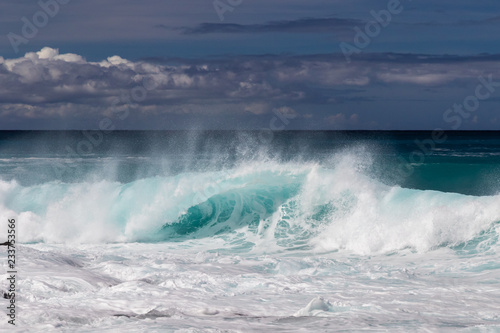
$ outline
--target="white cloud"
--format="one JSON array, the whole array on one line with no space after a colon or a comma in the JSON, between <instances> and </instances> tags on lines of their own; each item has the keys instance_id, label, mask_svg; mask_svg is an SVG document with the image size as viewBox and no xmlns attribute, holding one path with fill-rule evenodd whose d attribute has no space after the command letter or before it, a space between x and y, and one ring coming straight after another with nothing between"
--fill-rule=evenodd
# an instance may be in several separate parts
<instances>
[{"instance_id":1,"label":"white cloud","mask_svg":"<svg viewBox=\"0 0 500 333\"><path fill-rule=\"evenodd\" d=\"M42 118L75 116L73 112L80 114L110 114L115 107L133 106L140 114L185 113L224 114L249 112L256 115L265 114L282 105L291 104L296 109L299 104L331 104L340 103L345 100L341 94L345 90L358 91L380 83L389 93L393 87L403 84L424 87L448 86L454 82L466 80L476 81L478 76L491 74L495 77L500 77L500 63L492 60L484 61L468 57L462 61L447 61L446 56L439 60L423 57L415 58L403 55L371 58L367 55L347 65L340 56L326 55L290 57L281 56L231 57L223 59L199 60L180 60L178 65L167 64L160 61L131 61L116 55L97 62L91 62L79 55L70 53L62 54L56 49L46 47L38 52L31 52L15 59L0 58L0 112L5 117L17 112L19 117ZM332 124L346 123L355 124L358 120L358 114L347 116L342 113L337 113L325 119Z\"/></svg>"}]
</instances>

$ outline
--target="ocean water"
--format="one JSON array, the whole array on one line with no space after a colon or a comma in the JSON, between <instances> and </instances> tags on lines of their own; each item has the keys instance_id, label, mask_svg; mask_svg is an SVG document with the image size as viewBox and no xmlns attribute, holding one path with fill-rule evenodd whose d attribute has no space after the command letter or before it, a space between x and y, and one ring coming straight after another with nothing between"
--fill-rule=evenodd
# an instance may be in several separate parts
<instances>
[{"instance_id":1,"label":"ocean water","mask_svg":"<svg viewBox=\"0 0 500 333\"><path fill-rule=\"evenodd\" d=\"M301 332L372 331L493 332L500 330L500 132L446 132L446 137L435 141L431 132L243 132L85 132L0 132L0 240L7 239L7 219L16 219L16 326L9 325L7 316L0 316L0 328L14 331L105 332ZM0 290L8 290L7 250L1 249ZM0 299L2 311L7 313L8 299Z\"/></svg>"}]
</instances>

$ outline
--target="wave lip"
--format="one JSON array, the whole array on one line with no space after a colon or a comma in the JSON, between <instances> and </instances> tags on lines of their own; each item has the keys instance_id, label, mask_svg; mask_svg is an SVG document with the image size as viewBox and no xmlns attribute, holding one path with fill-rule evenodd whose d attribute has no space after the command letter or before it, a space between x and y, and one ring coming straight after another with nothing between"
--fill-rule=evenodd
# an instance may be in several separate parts
<instances>
[{"instance_id":1,"label":"wave lip","mask_svg":"<svg viewBox=\"0 0 500 333\"><path fill-rule=\"evenodd\" d=\"M20 242L88 243L111 242L176 242L206 238L216 238L223 241L227 248L239 248L246 251L279 251L296 249L320 252L344 251L360 254L389 253L409 248L418 252L424 252L445 246L451 248L470 248L471 244L484 244L487 237L490 250L496 243L500 218L500 196L473 196L435 191L410 189L387 185L369 176L365 161L351 154L336 156L331 166L308 162L283 163L270 161L252 163L221 171L182 173L175 176L146 178L123 184L118 182L100 181L69 184L54 182L24 187L13 181L0 181L0 203L4 217L16 217L20 222Z\"/></svg>"}]
</instances>

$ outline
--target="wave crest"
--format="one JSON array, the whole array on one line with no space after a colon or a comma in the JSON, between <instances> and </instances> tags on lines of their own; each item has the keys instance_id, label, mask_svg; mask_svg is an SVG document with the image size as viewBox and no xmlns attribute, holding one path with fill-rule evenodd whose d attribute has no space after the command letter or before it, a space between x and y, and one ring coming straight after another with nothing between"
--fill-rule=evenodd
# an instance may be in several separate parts
<instances>
[{"instance_id":1,"label":"wave crest","mask_svg":"<svg viewBox=\"0 0 500 333\"><path fill-rule=\"evenodd\" d=\"M22 242L57 242L72 243L178 241L206 238L217 238L228 248L240 248L246 251L281 251L285 249L298 249L316 251L346 251L361 254L388 253L407 248L422 252L445 246L454 248L462 244L469 244L485 233L496 239L499 233L494 224L500 220L500 196L470 196L454 193L416 190L386 185L366 175L365 162L352 155L336 156L335 162L328 166L308 162L301 163L257 162L222 171L199 173L183 173L175 176L146 178L125 184L104 181L69 184L53 182L23 188L14 181L0 181L0 202L3 218L17 218L20 228L18 239Z\"/></svg>"}]
</instances>

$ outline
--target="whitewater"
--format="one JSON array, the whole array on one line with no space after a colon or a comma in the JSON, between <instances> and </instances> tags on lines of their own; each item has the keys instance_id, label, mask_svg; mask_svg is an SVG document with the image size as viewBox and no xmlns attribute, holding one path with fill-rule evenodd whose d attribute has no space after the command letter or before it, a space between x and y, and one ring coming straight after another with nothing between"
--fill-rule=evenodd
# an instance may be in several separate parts
<instances>
[{"instance_id":1,"label":"whitewater","mask_svg":"<svg viewBox=\"0 0 500 333\"><path fill-rule=\"evenodd\" d=\"M16 326L9 325L6 317L0 321L0 327L14 331L101 332L249 332L422 331L494 332L500 329L500 203L498 159L499 135L491 134L486 138L476 134L458 134L430 155L408 175L397 174L397 162L416 149L408 138L427 134L389 134L373 137L365 133L339 137L324 133L295 139L301 135L283 132L264 148L252 141L256 136L230 133L200 135L179 149L187 134L166 134L162 139L147 137L149 151L138 145L138 134L119 134L115 139L134 146L110 152L108 146L80 159L68 159L58 145L68 140L48 134L27 134L21 138L4 135L0 141L0 223L0 240L7 239L7 219L17 220L16 243L17 263ZM7 290L7 251L1 251L0 290ZM68 166L66 177L49 173L54 164ZM32 148L40 142L52 141L52 149ZM79 140L77 133L71 133L70 140ZM8 300L0 301L5 313Z\"/></svg>"}]
</instances>

